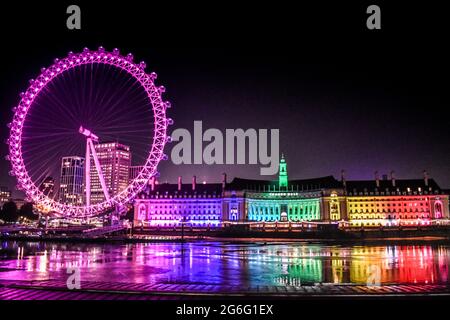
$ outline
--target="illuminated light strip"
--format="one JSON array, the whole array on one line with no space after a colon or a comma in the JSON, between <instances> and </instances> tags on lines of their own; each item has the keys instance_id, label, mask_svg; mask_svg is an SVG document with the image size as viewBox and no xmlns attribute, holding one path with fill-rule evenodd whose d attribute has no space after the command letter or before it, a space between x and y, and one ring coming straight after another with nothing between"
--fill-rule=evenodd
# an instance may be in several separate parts
<instances>
[{"instance_id":1,"label":"illuminated light strip","mask_svg":"<svg viewBox=\"0 0 450 320\"><path fill-rule=\"evenodd\" d=\"M171 227L176 226L180 226L184 224L185 226L194 225L209 226L207 225L213 226L217 226L223 222L219 220L190 220L183 222L179 220L147 220L142 223L152 226ZM166 225L168 224L173 224L171 225Z\"/></svg>"},{"instance_id":2,"label":"illuminated light strip","mask_svg":"<svg viewBox=\"0 0 450 320\"><path fill-rule=\"evenodd\" d=\"M386 219L352 219L347 222L348 221L344 221L344 223L357 224L364 224L368 226L372 226L376 227L380 225L379 224L390 226L394 225L398 226L415 225L427 225L431 224L432 221L429 219L390 219L392 220ZM374 224L375 222L375 225L371 225Z\"/></svg>"}]
</instances>

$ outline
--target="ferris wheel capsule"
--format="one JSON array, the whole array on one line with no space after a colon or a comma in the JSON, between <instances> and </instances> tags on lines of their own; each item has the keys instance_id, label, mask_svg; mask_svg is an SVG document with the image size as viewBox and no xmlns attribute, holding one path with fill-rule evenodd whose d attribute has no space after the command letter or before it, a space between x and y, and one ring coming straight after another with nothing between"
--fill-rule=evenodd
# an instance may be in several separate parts
<instances>
[{"instance_id":1,"label":"ferris wheel capsule","mask_svg":"<svg viewBox=\"0 0 450 320\"><path fill-rule=\"evenodd\" d=\"M157 74L154 72L152 72L149 77L152 81L156 80L157 78Z\"/></svg>"}]
</instances>

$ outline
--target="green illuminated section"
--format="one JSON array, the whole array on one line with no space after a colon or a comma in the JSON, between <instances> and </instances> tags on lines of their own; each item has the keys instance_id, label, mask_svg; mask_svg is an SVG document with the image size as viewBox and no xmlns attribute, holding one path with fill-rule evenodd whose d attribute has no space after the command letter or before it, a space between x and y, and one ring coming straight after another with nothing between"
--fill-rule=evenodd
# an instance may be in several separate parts
<instances>
[{"instance_id":1,"label":"green illuminated section","mask_svg":"<svg viewBox=\"0 0 450 320\"><path fill-rule=\"evenodd\" d=\"M318 259L300 259L296 264L288 266L288 273L291 278L296 278L301 279L301 283L311 283L322 282L322 261Z\"/></svg>"},{"instance_id":2,"label":"green illuminated section","mask_svg":"<svg viewBox=\"0 0 450 320\"><path fill-rule=\"evenodd\" d=\"M297 286L305 283L310 284L324 281L323 280L323 270L322 261L318 259L294 259L293 263L287 266L287 274L280 276L275 279L275 282L280 284L287 285L292 285Z\"/></svg>"},{"instance_id":3,"label":"green illuminated section","mask_svg":"<svg viewBox=\"0 0 450 320\"><path fill-rule=\"evenodd\" d=\"M282 155L279 166L279 189L282 190L286 190L288 186L287 166L283 153Z\"/></svg>"},{"instance_id":4,"label":"green illuminated section","mask_svg":"<svg viewBox=\"0 0 450 320\"><path fill-rule=\"evenodd\" d=\"M283 154L279 164L279 190L275 190L268 192L248 193L246 200L246 212L248 221L263 222L294 222L313 221L321 219L320 204L320 194L313 194L309 193L307 197L297 192L292 191L288 192L288 184L287 165Z\"/></svg>"},{"instance_id":5,"label":"green illuminated section","mask_svg":"<svg viewBox=\"0 0 450 320\"><path fill-rule=\"evenodd\" d=\"M287 206L288 214L288 221L303 221L320 220L320 211L319 200L307 200L305 201L294 201Z\"/></svg>"},{"instance_id":6,"label":"green illuminated section","mask_svg":"<svg viewBox=\"0 0 450 320\"><path fill-rule=\"evenodd\" d=\"M269 222L282 221L285 216L287 221L297 222L304 221L320 220L320 206L319 199L306 199L284 200L271 200L247 199L248 217L249 221L265 221Z\"/></svg>"}]
</instances>

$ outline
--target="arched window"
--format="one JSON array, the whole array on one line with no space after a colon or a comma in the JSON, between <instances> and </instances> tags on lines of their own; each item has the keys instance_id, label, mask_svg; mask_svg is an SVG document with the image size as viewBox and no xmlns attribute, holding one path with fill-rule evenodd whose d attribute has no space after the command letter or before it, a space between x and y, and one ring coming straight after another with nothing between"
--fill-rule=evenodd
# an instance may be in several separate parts
<instances>
[{"instance_id":1,"label":"arched window","mask_svg":"<svg viewBox=\"0 0 450 320\"><path fill-rule=\"evenodd\" d=\"M436 219L441 219L442 217L442 202L440 201L436 201L434 205L434 215Z\"/></svg>"},{"instance_id":2,"label":"arched window","mask_svg":"<svg viewBox=\"0 0 450 320\"><path fill-rule=\"evenodd\" d=\"M146 220L146 206L145 204L141 204L139 205L138 216L138 220Z\"/></svg>"}]
</instances>

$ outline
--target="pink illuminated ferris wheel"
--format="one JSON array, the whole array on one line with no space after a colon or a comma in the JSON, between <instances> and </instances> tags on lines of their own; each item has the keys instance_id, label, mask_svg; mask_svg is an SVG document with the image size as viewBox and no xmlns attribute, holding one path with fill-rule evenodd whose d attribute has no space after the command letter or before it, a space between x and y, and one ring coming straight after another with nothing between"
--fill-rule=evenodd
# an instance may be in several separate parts
<instances>
[{"instance_id":1,"label":"pink illuminated ferris wheel","mask_svg":"<svg viewBox=\"0 0 450 320\"><path fill-rule=\"evenodd\" d=\"M166 110L171 104L162 100L163 86L155 86L156 73L146 74L144 62L134 63L132 55L122 56L116 48L110 53L101 47L95 51L84 49L82 53L71 53L65 58L56 60L50 67L41 69L41 73L21 95L21 100L15 108L12 122L8 125L10 129L8 158L12 166L11 174L16 177L19 189L42 211L70 217L87 217L100 214L116 207L121 207L132 200L145 186L150 178L157 174L158 162L167 158L162 151L170 138L167 134L167 128L173 121L166 117ZM48 181L52 181L52 188L48 188Z\"/></svg>"}]
</instances>

